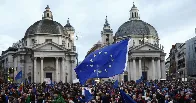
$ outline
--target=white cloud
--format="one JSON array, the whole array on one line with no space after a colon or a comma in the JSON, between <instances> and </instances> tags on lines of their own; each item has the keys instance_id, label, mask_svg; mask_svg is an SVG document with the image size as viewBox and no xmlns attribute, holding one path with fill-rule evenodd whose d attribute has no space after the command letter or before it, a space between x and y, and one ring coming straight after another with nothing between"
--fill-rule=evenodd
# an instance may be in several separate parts
<instances>
[{"instance_id":1,"label":"white cloud","mask_svg":"<svg viewBox=\"0 0 196 103\"><path fill-rule=\"evenodd\" d=\"M53 13L54 19L63 25L65 25L68 17L70 19L71 25L73 25L77 33L81 36L76 43L78 47L80 60L82 60L86 54L89 49L99 40L101 40L101 35L100 33L103 27L104 22L106 14L108 16L108 20L115 34L115 33L120 25L129 20L129 11L133 5L131 0L68 0L13 0L3 0L0 4L1 19L0 20L1 24L0 25L0 51L3 50L12 45L13 42L17 41L23 37L27 28L35 22L41 19L42 14L46 6L49 5ZM183 42L190 38L194 36L194 31L196 19L196 14L194 13L196 10L195 6L196 0L186 0L179 2L179 0L140 0L135 2L136 7L137 6L140 11L141 19L146 22L147 22L156 28L159 34L161 41L159 42L165 46L165 52L168 53L171 46L177 42Z\"/></svg>"},{"instance_id":2,"label":"white cloud","mask_svg":"<svg viewBox=\"0 0 196 103\"><path fill-rule=\"evenodd\" d=\"M7 50L8 47L12 46L13 42L16 42L17 40L9 36L5 35L0 35L0 54L2 50L3 51Z\"/></svg>"}]
</instances>

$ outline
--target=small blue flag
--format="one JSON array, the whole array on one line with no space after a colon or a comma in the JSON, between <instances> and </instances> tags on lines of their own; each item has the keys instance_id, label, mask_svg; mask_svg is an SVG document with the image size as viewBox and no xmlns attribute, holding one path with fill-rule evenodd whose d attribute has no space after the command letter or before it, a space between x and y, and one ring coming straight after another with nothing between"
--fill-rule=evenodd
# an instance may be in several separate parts
<instances>
[{"instance_id":1,"label":"small blue flag","mask_svg":"<svg viewBox=\"0 0 196 103\"><path fill-rule=\"evenodd\" d=\"M144 78L143 75L139 78L141 79L136 80L136 82L137 84L142 82Z\"/></svg>"},{"instance_id":2,"label":"small blue flag","mask_svg":"<svg viewBox=\"0 0 196 103\"><path fill-rule=\"evenodd\" d=\"M15 80L18 80L22 78L22 70L15 76Z\"/></svg>"},{"instance_id":3,"label":"small blue flag","mask_svg":"<svg viewBox=\"0 0 196 103\"><path fill-rule=\"evenodd\" d=\"M159 87L158 88L157 84L154 83L155 88L158 89Z\"/></svg>"},{"instance_id":4,"label":"small blue flag","mask_svg":"<svg viewBox=\"0 0 196 103\"><path fill-rule=\"evenodd\" d=\"M81 84L84 85L88 79L93 78L106 78L111 77L115 75L123 73L126 67L126 63L128 58L129 42L129 40L125 39L127 40L122 40L122 41L105 47L101 49L95 51L88 55L79 66L75 68L75 71L78 76L78 80L79 79Z\"/></svg>"},{"instance_id":5,"label":"small blue flag","mask_svg":"<svg viewBox=\"0 0 196 103\"><path fill-rule=\"evenodd\" d=\"M147 80L146 84L148 88L150 85L150 84Z\"/></svg>"},{"instance_id":6,"label":"small blue flag","mask_svg":"<svg viewBox=\"0 0 196 103\"><path fill-rule=\"evenodd\" d=\"M37 95L37 91L35 87L34 86L32 92L36 95Z\"/></svg>"},{"instance_id":7,"label":"small blue flag","mask_svg":"<svg viewBox=\"0 0 196 103\"><path fill-rule=\"evenodd\" d=\"M5 97L5 103L9 103L9 98L7 94Z\"/></svg>"},{"instance_id":8,"label":"small blue flag","mask_svg":"<svg viewBox=\"0 0 196 103\"><path fill-rule=\"evenodd\" d=\"M120 94L122 98L122 102L125 103L138 103L134 101L129 95L124 92L125 91L120 90Z\"/></svg>"},{"instance_id":9,"label":"small blue flag","mask_svg":"<svg viewBox=\"0 0 196 103\"><path fill-rule=\"evenodd\" d=\"M142 82L142 81L143 80L139 79L137 80L136 81L137 85L138 84Z\"/></svg>"},{"instance_id":10,"label":"small blue flag","mask_svg":"<svg viewBox=\"0 0 196 103\"><path fill-rule=\"evenodd\" d=\"M85 102L88 102L93 99L93 95L89 92L90 91L85 89Z\"/></svg>"},{"instance_id":11,"label":"small blue flag","mask_svg":"<svg viewBox=\"0 0 196 103\"><path fill-rule=\"evenodd\" d=\"M144 80L144 76L142 75L140 79L143 80Z\"/></svg>"},{"instance_id":12,"label":"small blue flag","mask_svg":"<svg viewBox=\"0 0 196 103\"><path fill-rule=\"evenodd\" d=\"M78 99L81 103L85 103L85 100L79 97Z\"/></svg>"},{"instance_id":13,"label":"small blue flag","mask_svg":"<svg viewBox=\"0 0 196 103\"><path fill-rule=\"evenodd\" d=\"M115 88L115 89L119 87L119 84L117 79L114 83L113 87Z\"/></svg>"}]
</instances>

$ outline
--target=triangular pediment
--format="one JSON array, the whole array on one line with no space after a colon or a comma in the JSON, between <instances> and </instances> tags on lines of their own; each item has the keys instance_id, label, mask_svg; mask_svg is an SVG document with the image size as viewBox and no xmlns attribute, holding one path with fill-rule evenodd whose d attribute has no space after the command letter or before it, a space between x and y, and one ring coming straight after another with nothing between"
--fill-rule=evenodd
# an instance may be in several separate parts
<instances>
[{"instance_id":1,"label":"triangular pediment","mask_svg":"<svg viewBox=\"0 0 196 103\"><path fill-rule=\"evenodd\" d=\"M62 51L67 49L53 42L45 42L45 43L38 45L32 48L35 50L49 51Z\"/></svg>"},{"instance_id":2,"label":"triangular pediment","mask_svg":"<svg viewBox=\"0 0 196 103\"><path fill-rule=\"evenodd\" d=\"M140 45L133 48L131 49L134 50L141 50L141 51L143 50L147 51L145 50L158 51L162 51L162 49L155 45L149 43L145 43L145 44Z\"/></svg>"}]
</instances>

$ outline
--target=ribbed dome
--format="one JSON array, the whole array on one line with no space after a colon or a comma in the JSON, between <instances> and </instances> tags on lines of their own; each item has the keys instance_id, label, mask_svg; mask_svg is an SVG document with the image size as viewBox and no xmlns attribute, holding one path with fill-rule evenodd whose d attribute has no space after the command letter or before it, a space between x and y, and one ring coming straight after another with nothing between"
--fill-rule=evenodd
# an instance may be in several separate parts
<instances>
[{"instance_id":1,"label":"ribbed dome","mask_svg":"<svg viewBox=\"0 0 196 103\"><path fill-rule=\"evenodd\" d=\"M141 20L130 20L132 21L128 21L121 25L115 35L117 37L122 36L126 36L130 35L128 36L135 35L153 35L158 37L158 34L154 27L147 23Z\"/></svg>"},{"instance_id":2,"label":"ribbed dome","mask_svg":"<svg viewBox=\"0 0 196 103\"><path fill-rule=\"evenodd\" d=\"M25 36L28 36L30 34L38 34L42 33L57 34L62 34L63 32L63 26L59 23L55 21L46 19L44 19L36 22L28 28L25 34Z\"/></svg>"}]
</instances>

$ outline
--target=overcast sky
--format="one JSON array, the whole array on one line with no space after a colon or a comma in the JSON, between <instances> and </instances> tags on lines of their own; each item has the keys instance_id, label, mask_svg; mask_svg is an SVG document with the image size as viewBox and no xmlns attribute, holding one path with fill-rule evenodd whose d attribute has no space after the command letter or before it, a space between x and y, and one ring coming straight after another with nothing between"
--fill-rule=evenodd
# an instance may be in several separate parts
<instances>
[{"instance_id":1,"label":"overcast sky","mask_svg":"<svg viewBox=\"0 0 196 103\"><path fill-rule=\"evenodd\" d=\"M83 59L89 49L99 40L101 40L101 33L106 15L108 16L108 20L114 32L115 33L120 25L129 20L129 11L133 4L133 0L0 0L0 14L1 12L0 21L0 51L5 50L15 42L23 38L27 28L35 22L41 19L43 12L45 9L46 5L49 5L53 14L54 20L60 23L64 26L66 24L67 18L70 18L70 24L75 27L76 33L79 37L78 41L76 41L76 46L78 46L79 58L80 60L84 60ZM184 42L189 39L195 36L196 20L196 0L135 0L135 4L138 8L141 19L155 27L158 32L160 39L160 43L164 45L164 49L168 57L168 54L172 44L179 42Z\"/></svg>"}]
</instances>

